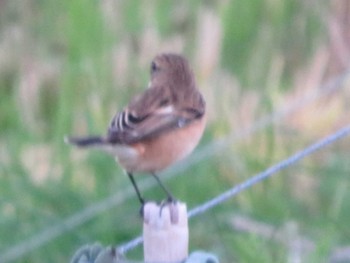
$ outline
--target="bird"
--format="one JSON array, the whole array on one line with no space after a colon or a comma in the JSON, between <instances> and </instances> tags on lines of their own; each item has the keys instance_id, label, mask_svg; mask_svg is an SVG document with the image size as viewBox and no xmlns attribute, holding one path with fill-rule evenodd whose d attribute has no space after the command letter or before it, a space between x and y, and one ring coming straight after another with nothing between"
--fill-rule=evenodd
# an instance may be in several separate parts
<instances>
[{"instance_id":1,"label":"bird","mask_svg":"<svg viewBox=\"0 0 350 263\"><path fill-rule=\"evenodd\" d=\"M66 142L81 148L98 148L106 151L114 156L116 160L125 171L129 178L136 192L139 201L143 206L145 201L137 185L134 177L135 173L147 173L152 175L167 196L167 201L174 202L176 199L158 178L158 173L184 158L191 153L200 141L206 125L206 104L203 96L197 87L194 74L186 58L182 55L174 53L162 53L155 56L150 65L150 81L147 88L140 94L134 97L126 107L112 118L106 134L101 136L71 137L65 137Z\"/></svg>"}]
</instances>

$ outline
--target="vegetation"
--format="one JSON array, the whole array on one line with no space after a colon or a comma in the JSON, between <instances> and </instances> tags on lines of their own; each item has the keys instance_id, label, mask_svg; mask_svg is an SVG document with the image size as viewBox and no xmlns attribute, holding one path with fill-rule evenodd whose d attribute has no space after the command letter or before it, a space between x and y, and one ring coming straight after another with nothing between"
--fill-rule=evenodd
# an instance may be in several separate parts
<instances>
[{"instance_id":1,"label":"vegetation","mask_svg":"<svg viewBox=\"0 0 350 263\"><path fill-rule=\"evenodd\" d=\"M15 262L67 262L80 246L98 241L105 245L117 245L130 240L141 233L137 198L127 190L132 186L111 157L102 153L80 151L63 144L65 134L95 134L104 133L111 117L134 95L142 91L148 83L149 63L156 54L163 51L180 52L186 55L193 66L200 86L207 100L209 119L205 135L196 152L189 159L166 173L176 175L163 178L174 194L191 208L213 197L348 123L349 82L341 84L331 92L326 93L323 84L345 72L350 52L349 18L350 10L347 0L315 1L255 1L156 1L136 0L122 1L44 0L5 0L0 2L0 257ZM190 222L190 250L202 249L216 253L222 262L299 262L324 262L337 257L350 241L350 191L350 165L348 160L349 138L323 150L268 180L253 187L229 201ZM282 112L292 105L295 110L266 125L257 125L267 116ZM145 191L147 198L161 200L164 194L156 187ZM142 249L138 248L127 255L129 259L141 259ZM153 181L145 175L135 178L143 185ZM97 204L111 201L114 205L98 211ZM187 165L207 149L204 160ZM323 94L305 103L300 103L311 94ZM225 140L224 147L214 147L220 140ZM80 214L79 222L67 219ZM95 209L91 216L84 214L88 209Z\"/></svg>"}]
</instances>

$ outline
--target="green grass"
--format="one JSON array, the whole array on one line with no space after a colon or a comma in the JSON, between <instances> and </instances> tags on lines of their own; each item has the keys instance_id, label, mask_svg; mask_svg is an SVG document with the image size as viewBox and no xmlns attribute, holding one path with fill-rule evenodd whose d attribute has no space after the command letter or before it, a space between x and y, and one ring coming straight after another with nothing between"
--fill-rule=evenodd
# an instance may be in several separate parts
<instances>
[{"instance_id":1,"label":"green grass","mask_svg":"<svg viewBox=\"0 0 350 263\"><path fill-rule=\"evenodd\" d=\"M320 3L315 7L302 1L179 1L61 1L0 1L0 258L11 249L52 227L62 226L61 234L22 255L18 253L12 262L67 262L80 246L98 241L105 245L119 245L142 233L136 196L95 216L68 231L63 231L65 219L115 194L121 193L131 186L112 157L96 152L82 152L65 145L62 138L67 134L93 134L104 133L110 119L131 97L145 88L148 82L149 62L157 52L167 50L185 53L199 78L198 82L207 98L209 116L207 129L198 151L231 133L237 134L253 125L263 117L296 102L328 78L337 74L328 69L315 87L308 85L313 76L318 55L322 47L329 47L327 21L319 10L327 10L326 4ZM231 221L238 215L244 215L255 222L268 225L277 232L286 229L291 223L297 226L298 234L312 242L314 248L303 255L302 262L325 262L335 250L349 244L350 232L348 227L350 195L347 190L350 184L348 154L349 140L345 139L265 181L245 191L229 201L201 216L190 221L190 250L206 250L217 254L222 262L287 262L292 251L286 244L247 230L234 228ZM337 91L327 100L300 109L290 116L239 140L229 141L224 148L165 181L179 199L186 201L191 208L213 197L308 145L346 123L349 112L346 102L346 91ZM221 40L219 49L199 38L198 30L203 22L203 13L209 12L220 21ZM149 199L163 199L163 194L158 188L144 191ZM127 255L129 259L141 260L143 251L139 248ZM217 30L213 22L206 29L207 35ZM203 64L198 55L212 53ZM287 231L286 238L293 238L293 234ZM141 176L136 179L141 182L147 178ZM331 57L327 63L331 64L336 59ZM200 53L202 47L206 52Z\"/></svg>"}]
</instances>

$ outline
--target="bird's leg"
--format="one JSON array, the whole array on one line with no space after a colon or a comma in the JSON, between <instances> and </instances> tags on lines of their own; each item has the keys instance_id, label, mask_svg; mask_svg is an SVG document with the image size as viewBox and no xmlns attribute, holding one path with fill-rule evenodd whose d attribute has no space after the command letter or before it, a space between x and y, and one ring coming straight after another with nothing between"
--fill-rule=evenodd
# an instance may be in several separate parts
<instances>
[{"instance_id":1,"label":"bird's leg","mask_svg":"<svg viewBox=\"0 0 350 263\"><path fill-rule=\"evenodd\" d=\"M133 174L128 172L127 174L136 192L138 198L142 206L146 203L145 202L141 194L137 185L133 176Z\"/></svg>"},{"instance_id":2,"label":"bird's leg","mask_svg":"<svg viewBox=\"0 0 350 263\"><path fill-rule=\"evenodd\" d=\"M167 195L167 202L172 203L172 202L176 202L176 200L170 192L163 184L155 173L151 173L152 175L163 190Z\"/></svg>"},{"instance_id":3,"label":"bird's leg","mask_svg":"<svg viewBox=\"0 0 350 263\"><path fill-rule=\"evenodd\" d=\"M152 175L156 180L163 190L167 195L167 199L166 200L161 202L160 205L159 215L160 217L162 216L162 212L165 206L169 205L170 214L172 209L177 202L177 201L170 192L164 185L155 173L152 173Z\"/></svg>"}]
</instances>

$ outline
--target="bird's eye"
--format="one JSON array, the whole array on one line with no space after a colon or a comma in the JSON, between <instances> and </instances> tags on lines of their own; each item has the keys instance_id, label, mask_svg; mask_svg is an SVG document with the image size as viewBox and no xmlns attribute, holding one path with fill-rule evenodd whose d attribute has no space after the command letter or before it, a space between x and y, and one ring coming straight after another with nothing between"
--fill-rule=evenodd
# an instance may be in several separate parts
<instances>
[{"instance_id":1,"label":"bird's eye","mask_svg":"<svg viewBox=\"0 0 350 263\"><path fill-rule=\"evenodd\" d=\"M152 73L156 71L158 68L157 64L154 62L152 62L151 65L151 71Z\"/></svg>"}]
</instances>

